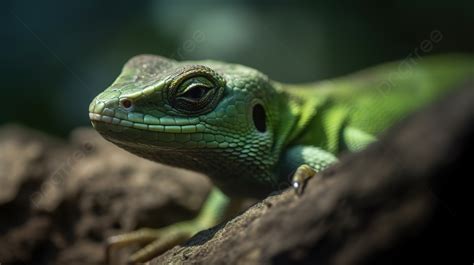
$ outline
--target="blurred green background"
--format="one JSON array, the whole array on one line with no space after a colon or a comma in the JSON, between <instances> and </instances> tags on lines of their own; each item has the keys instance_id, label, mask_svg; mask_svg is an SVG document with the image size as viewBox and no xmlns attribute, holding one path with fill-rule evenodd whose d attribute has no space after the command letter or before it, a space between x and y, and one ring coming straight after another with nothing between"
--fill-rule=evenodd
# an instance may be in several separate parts
<instances>
[{"instance_id":1,"label":"blurred green background","mask_svg":"<svg viewBox=\"0 0 474 265\"><path fill-rule=\"evenodd\" d=\"M58 135L65 135L76 126L88 126L88 104L95 95L104 89L113 81L128 58L141 53L158 54L179 60L208 58L244 64L257 68L274 79L286 82L304 82L334 77L385 61L415 56L451 52L474 52L474 1L407 1L365 1L358 4L332 1L278 1L99 1L93 0L71 1L19 1L1 2L2 40L0 44L1 58L1 106L0 123L17 122ZM427 52L421 51L421 43L434 31L442 32L442 39Z\"/></svg>"}]
</instances>

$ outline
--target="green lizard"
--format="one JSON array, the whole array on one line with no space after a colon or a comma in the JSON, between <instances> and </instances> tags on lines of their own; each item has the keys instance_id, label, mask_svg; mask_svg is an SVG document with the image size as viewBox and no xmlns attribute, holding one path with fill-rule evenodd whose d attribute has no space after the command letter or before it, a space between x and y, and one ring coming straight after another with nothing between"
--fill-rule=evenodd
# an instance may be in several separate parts
<instances>
[{"instance_id":1,"label":"green lizard","mask_svg":"<svg viewBox=\"0 0 474 265\"><path fill-rule=\"evenodd\" d=\"M89 113L93 126L104 138L138 156L161 163L202 172L211 178L216 187L210 193L200 213L196 218L159 229L143 229L109 239L110 248L136 243L149 243L130 257L130 262L142 262L187 239L197 232L215 225L224 218L225 209L232 203L248 197L261 198L273 191L284 186L292 186L300 194L306 180L337 160L337 155L344 151L357 151L375 140L378 134L409 113L434 100L451 88L466 79L474 76L474 57L466 55L451 55L412 59L409 65L405 62L396 62L372 68L349 76L322 82L296 85L276 82L254 69L240 65L213 61L186 61L180 62L153 55L142 55L133 58L125 65L120 75L113 84L95 98L90 105Z\"/></svg>"}]
</instances>

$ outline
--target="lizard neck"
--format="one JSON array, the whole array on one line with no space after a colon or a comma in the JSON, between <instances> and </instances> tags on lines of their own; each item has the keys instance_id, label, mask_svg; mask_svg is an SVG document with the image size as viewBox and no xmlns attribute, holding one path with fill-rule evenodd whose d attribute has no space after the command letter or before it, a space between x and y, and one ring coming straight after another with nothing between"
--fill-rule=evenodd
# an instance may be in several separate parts
<instances>
[{"instance_id":1,"label":"lizard neck","mask_svg":"<svg viewBox=\"0 0 474 265\"><path fill-rule=\"evenodd\" d=\"M285 111L282 111L280 126L276 135L276 143L282 148L292 144L304 134L307 132L307 128L311 125L317 116L319 111L327 102L328 96L322 93L316 97L315 96L314 86L307 86L285 85L281 84L279 90L280 90L282 102L280 108Z\"/></svg>"}]
</instances>

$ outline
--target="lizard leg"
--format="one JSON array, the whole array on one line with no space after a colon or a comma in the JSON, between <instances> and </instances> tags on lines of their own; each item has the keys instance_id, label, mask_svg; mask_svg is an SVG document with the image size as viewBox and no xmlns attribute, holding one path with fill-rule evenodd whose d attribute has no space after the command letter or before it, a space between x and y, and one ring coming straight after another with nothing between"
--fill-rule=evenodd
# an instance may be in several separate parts
<instances>
[{"instance_id":1,"label":"lizard leg","mask_svg":"<svg viewBox=\"0 0 474 265\"><path fill-rule=\"evenodd\" d=\"M280 178L282 177L291 175L291 185L295 191L296 194L302 194L305 185L308 180L333 163L337 162L337 158L329 152L317 147L299 145L289 148L283 155L278 165Z\"/></svg>"},{"instance_id":2,"label":"lizard leg","mask_svg":"<svg viewBox=\"0 0 474 265\"><path fill-rule=\"evenodd\" d=\"M280 167L280 172L286 172L283 174L288 174L288 172L295 172L292 176L291 184L297 194L302 194L305 185L308 180L337 160L335 156L329 152L314 146L300 146L291 147L284 155ZM343 132L343 143L346 149L352 152L358 151L364 148L371 143L377 140L375 136L353 127L348 126Z\"/></svg>"},{"instance_id":3,"label":"lizard leg","mask_svg":"<svg viewBox=\"0 0 474 265\"><path fill-rule=\"evenodd\" d=\"M107 242L106 253L106 262L110 264L111 255L113 250L135 244L140 244L147 243L147 245L130 256L128 262L132 264L141 262L145 262L160 254L174 246L183 242L198 232L217 224L224 218L225 211L230 200L215 187L208 196L200 212L197 217L191 220L178 223L165 227L157 229L143 228L132 232L110 237Z\"/></svg>"},{"instance_id":4,"label":"lizard leg","mask_svg":"<svg viewBox=\"0 0 474 265\"><path fill-rule=\"evenodd\" d=\"M361 150L371 143L377 141L376 137L364 131L358 129L354 127L349 126L344 129L343 134L343 141L344 147L348 150L352 152L360 151Z\"/></svg>"}]
</instances>

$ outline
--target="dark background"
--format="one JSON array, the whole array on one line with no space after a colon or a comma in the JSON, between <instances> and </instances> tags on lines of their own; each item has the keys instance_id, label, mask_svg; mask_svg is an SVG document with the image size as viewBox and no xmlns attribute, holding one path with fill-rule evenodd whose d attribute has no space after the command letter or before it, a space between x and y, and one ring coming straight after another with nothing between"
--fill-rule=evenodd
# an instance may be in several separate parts
<instances>
[{"instance_id":1,"label":"dark background","mask_svg":"<svg viewBox=\"0 0 474 265\"><path fill-rule=\"evenodd\" d=\"M452 52L474 52L474 1L408 1L365 1L358 4L326 1L301 2L295 1L101 1L93 0L71 1L2 1L0 5L2 31L0 44L1 58L1 101L0 123L17 122L58 135L65 135L76 126L88 126L88 104L96 94L103 90L116 78L127 59L141 53L158 54L180 60L193 59L214 59L244 64L257 68L274 79L287 82L304 82L333 77L386 61L416 56ZM433 31L441 31L442 39L432 45L428 52L421 50L423 41L429 40Z\"/></svg>"}]
</instances>

